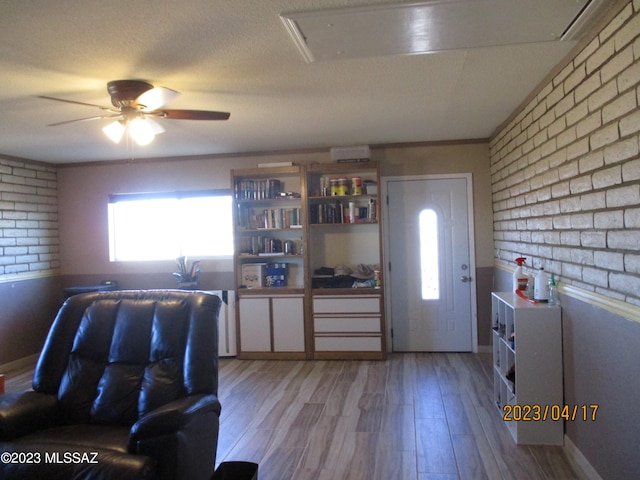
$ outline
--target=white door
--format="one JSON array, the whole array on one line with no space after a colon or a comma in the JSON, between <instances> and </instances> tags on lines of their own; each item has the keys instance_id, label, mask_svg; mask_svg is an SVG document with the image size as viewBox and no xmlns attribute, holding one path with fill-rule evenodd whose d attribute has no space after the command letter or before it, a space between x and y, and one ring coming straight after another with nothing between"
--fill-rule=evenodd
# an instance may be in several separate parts
<instances>
[{"instance_id":1,"label":"white door","mask_svg":"<svg viewBox=\"0 0 640 480\"><path fill-rule=\"evenodd\" d=\"M468 183L471 175L459 178L444 178L388 179L386 184L388 200L388 248L392 333L393 351L471 351L475 348L472 336L474 330L472 316L472 290L470 242L470 223L468 199Z\"/></svg>"}]
</instances>

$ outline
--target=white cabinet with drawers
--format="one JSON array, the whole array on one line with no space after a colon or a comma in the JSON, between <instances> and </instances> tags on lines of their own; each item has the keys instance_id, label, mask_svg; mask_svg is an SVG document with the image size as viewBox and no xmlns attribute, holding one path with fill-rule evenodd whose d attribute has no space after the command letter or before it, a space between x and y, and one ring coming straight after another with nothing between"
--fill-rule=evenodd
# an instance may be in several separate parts
<instances>
[{"instance_id":1,"label":"white cabinet with drawers","mask_svg":"<svg viewBox=\"0 0 640 480\"><path fill-rule=\"evenodd\" d=\"M313 314L315 358L343 358L347 355L352 358L373 359L383 358L385 353L382 326L382 300L379 294L313 295Z\"/></svg>"}]
</instances>

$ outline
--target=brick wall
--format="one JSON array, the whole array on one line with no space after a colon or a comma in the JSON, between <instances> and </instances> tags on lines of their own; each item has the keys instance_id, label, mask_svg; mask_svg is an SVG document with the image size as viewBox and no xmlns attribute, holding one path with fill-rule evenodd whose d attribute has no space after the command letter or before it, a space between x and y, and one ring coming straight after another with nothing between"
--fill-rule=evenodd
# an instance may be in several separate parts
<instances>
[{"instance_id":1,"label":"brick wall","mask_svg":"<svg viewBox=\"0 0 640 480\"><path fill-rule=\"evenodd\" d=\"M18 274L51 271L59 268L58 208L57 189L57 173L54 167L38 163L0 157L0 275Z\"/></svg>"},{"instance_id":2,"label":"brick wall","mask_svg":"<svg viewBox=\"0 0 640 480\"><path fill-rule=\"evenodd\" d=\"M527 256L529 265L542 266L559 276L562 282L640 306L640 158L639 151L640 111L638 107L640 95L640 0L628 3L616 17L546 85L492 141L490 146L496 258L512 263L517 256Z\"/></svg>"}]
</instances>

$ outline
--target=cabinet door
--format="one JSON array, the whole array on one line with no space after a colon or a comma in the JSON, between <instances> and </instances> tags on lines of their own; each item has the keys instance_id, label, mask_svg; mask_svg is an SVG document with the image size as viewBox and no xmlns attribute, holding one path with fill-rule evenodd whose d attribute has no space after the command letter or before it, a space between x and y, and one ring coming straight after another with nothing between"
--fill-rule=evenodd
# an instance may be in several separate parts
<instances>
[{"instance_id":1,"label":"cabinet door","mask_svg":"<svg viewBox=\"0 0 640 480\"><path fill-rule=\"evenodd\" d=\"M272 301L272 310L274 351L279 352L290 351L301 352L305 352L304 337L304 318L303 297L295 297L291 298L279 297L275 297L271 299Z\"/></svg>"},{"instance_id":2,"label":"cabinet door","mask_svg":"<svg viewBox=\"0 0 640 480\"><path fill-rule=\"evenodd\" d=\"M239 305L240 327L240 345L241 351L247 352L251 351L266 352L271 351L270 318L270 306L268 297L260 298L245 298L240 299Z\"/></svg>"}]
</instances>

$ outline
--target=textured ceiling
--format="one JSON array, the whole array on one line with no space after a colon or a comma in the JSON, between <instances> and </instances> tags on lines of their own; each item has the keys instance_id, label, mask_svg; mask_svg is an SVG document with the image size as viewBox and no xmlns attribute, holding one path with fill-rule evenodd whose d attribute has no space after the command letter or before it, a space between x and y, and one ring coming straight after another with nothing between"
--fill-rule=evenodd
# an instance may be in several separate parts
<instances>
[{"instance_id":1,"label":"textured ceiling","mask_svg":"<svg viewBox=\"0 0 640 480\"><path fill-rule=\"evenodd\" d=\"M279 17L285 13L403 2L364 0L165 0L143 1L30 0L0 2L0 154L57 163L134 158L198 155L371 144L488 138L575 44L565 40L456 50L424 55L401 55L306 63ZM40 99L38 94L108 106L107 81L127 78L144 79L157 86L165 86L182 92L167 108L218 110L231 112L230 120L209 122L161 120L166 131L146 147L111 143L101 131L106 119L49 127L50 123L101 114L98 109ZM540 2L526 1L535 9ZM461 30L473 26L460 24Z\"/></svg>"}]
</instances>

